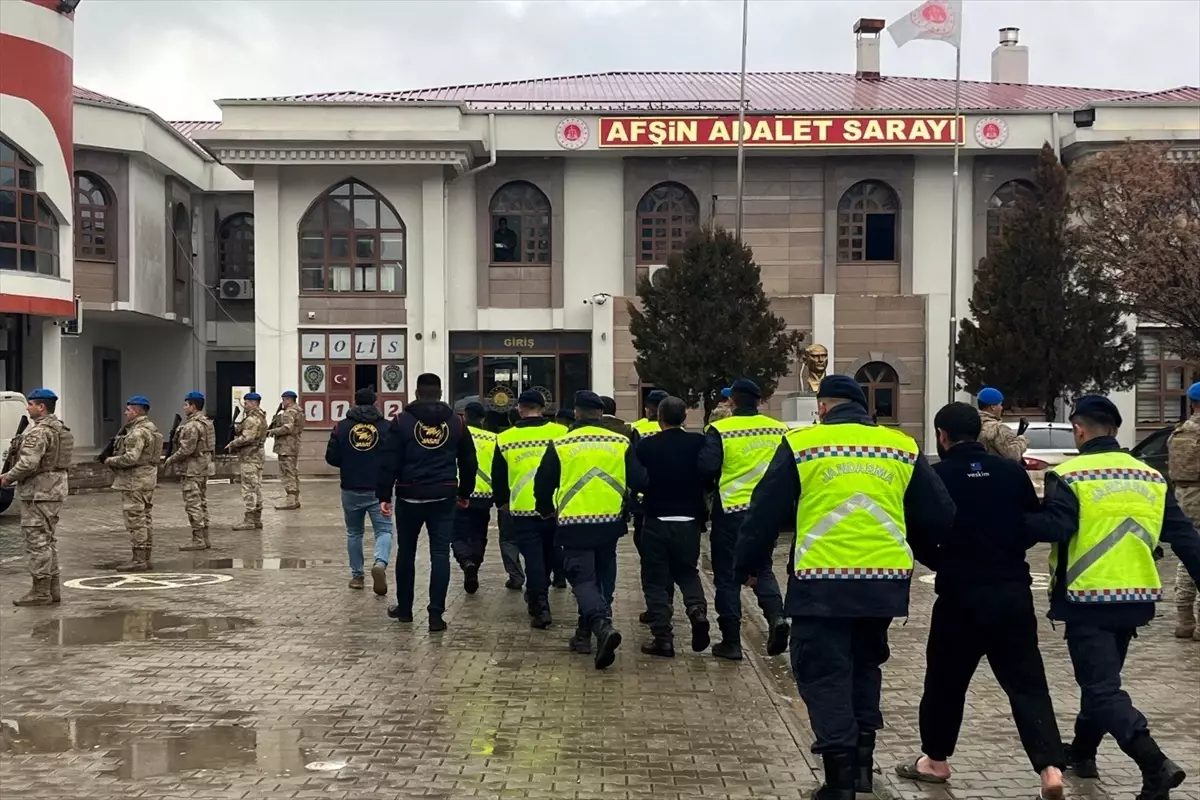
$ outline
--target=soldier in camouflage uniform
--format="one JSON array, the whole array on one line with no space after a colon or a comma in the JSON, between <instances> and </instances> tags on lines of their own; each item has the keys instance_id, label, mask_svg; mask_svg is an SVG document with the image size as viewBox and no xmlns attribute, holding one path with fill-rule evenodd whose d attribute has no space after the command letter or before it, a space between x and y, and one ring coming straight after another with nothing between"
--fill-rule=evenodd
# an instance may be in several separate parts
<instances>
[{"instance_id":1,"label":"soldier in camouflage uniform","mask_svg":"<svg viewBox=\"0 0 1200 800\"><path fill-rule=\"evenodd\" d=\"M282 408L271 423L266 435L275 439L274 453L278 456L281 479L286 496L285 502L274 507L278 510L300 509L299 495L298 458L303 430L306 421L302 410L298 405L296 392L288 390L282 394Z\"/></svg>"},{"instance_id":2,"label":"soldier in camouflage uniform","mask_svg":"<svg viewBox=\"0 0 1200 800\"><path fill-rule=\"evenodd\" d=\"M115 475L112 487L121 491L124 522L130 536L133 560L115 568L122 572L139 572L152 570L151 557L153 538L152 506L163 449L163 435L147 415L150 408L149 400L139 394L126 400L125 417L126 423L115 440L114 456L107 458L104 463L114 470Z\"/></svg>"},{"instance_id":3,"label":"soldier in camouflage uniform","mask_svg":"<svg viewBox=\"0 0 1200 800\"><path fill-rule=\"evenodd\" d=\"M1013 431L1003 421L1003 396L1001 392L991 387L984 387L979 393L977 397L982 426L981 432L977 440L989 452L1002 458L1019 462L1028 447L1027 439Z\"/></svg>"},{"instance_id":4,"label":"soldier in camouflage uniform","mask_svg":"<svg viewBox=\"0 0 1200 800\"><path fill-rule=\"evenodd\" d=\"M68 494L67 476L73 452L73 435L54 414L58 398L52 390L35 389L28 397L27 413L32 425L11 443L11 452L15 457L11 468L0 476L0 488L17 483L21 515L21 528L33 584L31 589L24 597L13 601L15 606L43 606L61 602L61 591L55 533L61 507Z\"/></svg>"},{"instance_id":5,"label":"soldier in camouflage uniform","mask_svg":"<svg viewBox=\"0 0 1200 800\"><path fill-rule=\"evenodd\" d=\"M213 465L213 454L215 447L215 431L210 419L203 414L206 399L202 393L194 391L186 395L184 401L184 411L187 421L177 429L171 455L164 462L168 468L180 465L182 473L180 484L185 508L192 531L192 541L180 547L180 551L196 551L209 549L209 516L206 498L207 481Z\"/></svg>"},{"instance_id":6,"label":"soldier in camouflage uniform","mask_svg":"<svg viewBox=\"0 0 1200 800\"><path fill-rule=\"evenodd\" d=\"M709 418L709 424L728 417L732 416L732 411L731 388L727 387L721 390L722 400L712 412Z\"/></svg>"},{"instance_id":7,"label":"soldier in camouflage uniform","mask_svg":"<svg viewBox=\"0 0 1200 800\"><path fill-rule=\"evenodd\" d=\"M1178 427L1169 439L1169 475L1174 484L1175 493L1181 509L1190 517L1194 524L1200 527L1200 381L1188 388L1187 396L1190 401L1190 418ZM1177 625L1174 635L1179 638L1192 638L1200 642L1200 608L1197 599L1197 586L1181 563L1177 568L1175 589L1177 612Z\"/></svg>"},{"instance_id":8,"label":"soldier in camouflage uniform","mask_svg":"<svg viewBox=\"0 0 1200 800\"><path fill-rule=\"evenodd\" d=\"M243 396L245 414L236 427L236 437L225 448L238 455L239 461L239 474L244 505L244 519L232 527L234 531L261 529L263 501L262 496L262 474L265 457L264 444L267 434L268 427L264 412L260 409L261 395L254 391Z\"/></svg>"}]
</instances>

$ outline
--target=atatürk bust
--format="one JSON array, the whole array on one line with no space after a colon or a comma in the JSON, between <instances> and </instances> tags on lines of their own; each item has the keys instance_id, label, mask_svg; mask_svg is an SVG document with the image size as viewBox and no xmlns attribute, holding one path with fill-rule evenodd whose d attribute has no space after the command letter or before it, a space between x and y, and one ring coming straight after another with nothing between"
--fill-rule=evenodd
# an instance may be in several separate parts
<instances>
[{"instance_id":1,"label":"atat\u00fcrk bust","mask_svg":"<svg viewBox=\"0 0 1200 800\"><path fill-rule=\"evenodd\" d=\"M822 380L825 376L828 368L828 349L823 345L815 343L804 348L801 353L800 390L805 393L816 393Z\"/></svg>"}]
</instances>

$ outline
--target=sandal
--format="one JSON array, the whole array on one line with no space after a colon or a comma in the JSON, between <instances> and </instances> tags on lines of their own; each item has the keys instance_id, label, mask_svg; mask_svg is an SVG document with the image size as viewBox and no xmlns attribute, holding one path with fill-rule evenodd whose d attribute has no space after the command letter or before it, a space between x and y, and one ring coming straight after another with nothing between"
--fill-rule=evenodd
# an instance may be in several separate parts
<instances>
[{"instance_id":1,"label":"sandal","mask_svg":"<svg viewBox=\"0 0 1200 800\"><path fill-rule=\"evenodd\" d=\"M920 782L934 784L942 784L946 783L948 779L929 773L920 771L917 767L922 756L918 755L909 762L905 762L900 764L895 767L895 771L897 775L903 778Z\"/></svg>"}]
</instances>

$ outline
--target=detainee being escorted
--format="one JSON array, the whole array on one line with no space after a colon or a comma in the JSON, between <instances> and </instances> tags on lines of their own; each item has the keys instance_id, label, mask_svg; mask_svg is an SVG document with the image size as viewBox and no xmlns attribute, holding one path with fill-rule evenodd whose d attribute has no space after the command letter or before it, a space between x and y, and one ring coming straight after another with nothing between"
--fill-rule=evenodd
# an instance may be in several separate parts
<instances>
[{"instance_id":1,"label":"detainee being escorted","mask_svg":"<svg viewBox=\"0 0 1200 800\"><path fill-rule=\"evenodd\" d=\"M112 488L121 491L124 523L130 536L132 560L116 567L117 571L126 572L150 571L152 567L153 528L152 513L154 492L157 484L159 465L163 457L163 435L148 416L150 402L145 396L137 395L127 399L124 415L126 423L115 440L114 455L103 462L115 472Z\"/></svg>"},{"instance_id":2,"label":"detainee being escorted","mask_svg":"<svg viewBox=\"0 0 1200 800\"><path fill-rule=\"evenodd\" d=\"M56 540L56 530L62 505L68 494L68 473L73 453L73 434L55 415L58 398L50 389L38 388L29 394L27 400L27 414L32 424L10 444L14 458L10 468L0 476L0 488L17 484L17 494L20 505L20 524L32 585L31 591L12 603L17 606L44 606L61 602L61 586Z\"/></svg>"},{"instance_id":3,"label":"detainee being escorted","mask_svg":"<svg viewBox=\"0 0 1200 800\"><path fill-rule=\"evenodd\" d=\"M303 411L299 405L296 392L289 390L282 393L281 400L282 407L267 431L267 436L275 438L274 451L278 458L282 486L285 492L285 501L275 506L275 510L292 510L300 508L300 484L298 472L298 459L305 422Z\"/></svg>"},{"instance_id":4,"label":"detainee being escorted","mask_svg":"<svg viewBox=\"0 0 1200 800\"><path fill-rule=\"evenodd\" d=\"M245 516L242 521L232 526L233 531L263 529L262 514L263 508L262 477L265 454L264 445L268 428L267 421L261 407L261 395L255 391L242 396L245 413L235 427L236 437L226 445L226 449L237 455L239 462L239 476Z\"/></svg>"},{"instance_id":5,"label":"detainee being escorted","mask_svg":"<svg viewBox=\"0 0 1200 800\"><path fill-rule=\"evenodd\" d=\"M371 571L373 592L386 597L388 590L386 575L391 553L393 527L390 514L385 514L377 495L378 479L385 466L385 448L391 424L375 406L376 396L371 389L360 389L354 395L355 405L335 427L327 444L325 456L326 463L338 468L350 574L349 589L363 590L365 577L363 545L365 516L370 518L374 540L374 553Z\"/></svg>"},{"instance_id":6,"label":"detainee being escorted","mask_svg":"<svg viewBox=\"0 0 1200 800\"><path fill-rule=\"evenodd\" d=\"M209 516L206 496L207 482L213 467L213 457L215 446L215 431L209 419L203 412L205 405L205 396L196 390L185 395L183 408L186 419L177 431L171 454L163 464L168 468L180 468L182 473L180 479L181 492L192 535L190 543L180 546L180 551L202 551L210 548L209 529Z\"/></svg>"},{"instance_id":7,"label":"detainee being escorted","mask_svg":"<svg viewBox=\"0 0 1200 800\"><path fill-rule=\"evenodd\" d=\"M475 594L479 587L478 573L485 555L493 501L492 474L497 435L485 428L486 410L480 402L469 402L464 409L464 418L476 453L477 469L474 486L466 508L460 508L456 514L452 547L454 556L464 574L464 590L469 594Z\"/></svg>"}]
</instances>

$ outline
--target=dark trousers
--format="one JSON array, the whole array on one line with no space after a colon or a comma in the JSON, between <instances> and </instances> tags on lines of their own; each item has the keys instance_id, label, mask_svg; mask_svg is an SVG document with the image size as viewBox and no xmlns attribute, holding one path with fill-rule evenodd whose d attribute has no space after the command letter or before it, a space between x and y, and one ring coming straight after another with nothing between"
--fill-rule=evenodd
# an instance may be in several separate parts
<instances>
[{"instance_id":1,"label":"dark trousers","mask_svg":"<svg viewBox=\"0 0 1200 800\"><path fill-rule=\"evenodd\" d=\"M555 525L552 520L544 530L543 549L543 560L548 578L552 581L558 577L564 577L564 573L561 550L555 542Z\"/></svg>"},{"instance_id":2,"label":"dark trousers","mask_svg":"<svg viewBox=\"0 0 1200 800\"><path fill-rule=\"evenodd\" d=\"M572 587L579 609L579 628L596 633L611 617L611 608L602 576L611 572L615 575L616 541L589 547L562 546L562 554L565 574Z\"/></svg>"},{"instance_id":3,"label":"dark trousers","mask_svg":"<svg viewBox=\"0 0 1200 800\"><path fill-rule=\"evenodd\" d=\"M923 752L933 760L946 761L953 754L961 727L968 688L981 659L986 657L996 678L1007 695L1021 742L1035 772L1051 766L1064 768L1063 748L1038 644L1036 612L1029 587L1018 582L969 588L940 596L934 604L927 647L924 691L920 707L920 728Z\"/></svg>"},{"instance_id":4,"label":"dark trousers","mask_svg":"<svg viewBox=\"0 0 1200 800\"><path fill-rule=\"evenodd\" d=\"M518 583L523 584L525 580L525 574L520 561L520 552L510 514L504 511L498 511L497 520L499 531L499 545L503 566L509 578Z\"/></svg>"},{"instance_id":5,"label":"dark trousers","mask_svg":"<svg viewBox=\"0 0 1200 800\"><path fill-rule=\"evenodd\" d=\"M1128 753L1131 743L1140 736L1148 734L1148 724L1143 714L1135 708L1130 697L1121 684L1121 675L1131 640L1136 637L1136 628L1109 628L1077 623L1067 623L1065 636L1077 683L1081 692L1081 708L1076 720L1072 752L1087 756L1093 755L1106 733L1112 735L1121 749Z\"/></svg>"},{"instance_id":6,"label":"dark trousers","mask_svg":"<svg viewBox=\"0 0 1200 800\"><path fill-rule=\"evenodd\" d=\"M735 577L735 562L738 533L746 516L745 512L731 514L717 514L712 521L712 530L710 538L713 575L715 590L714 604L719 621L740 621L742 615L741 600L741 586ZM761 610L768 621L783 614L783 603L781 591L769 558L757 568L757 578L754 589Z\"/></svg>"},{"instance_id":7,"label":"dark trousers","mask_svg":"<svg viewBox=\"0 0 1200 800\"><path fill-rule=\"evenodd\" d=\"M802 699L807 708L815 738L811 752L818 754L852 751L857 746L858 734L877 731L883 724L880 702L882 683L881 665L890 657L887 634L891 618L851 618L793 617L790 644L791 667Z\"/></svg>"},{"instance_id":8,"label":"dark trousers","mask_svg":"<svg viewBox=\"0 0 1200 800\"><path fill-rule=\"evenodd\" d=\"M450 547L453 536L456 505L453 498L431 502L411 503L398 499L395 506L398 545L396 563L397 604L400 610L411 614L414 596L416 551L422 527L427 529L429 538L430 564L429 601L427 608L430 614L444 614L446 598L450 577Z\"/></svg>"},{"instance_id":9,"label":"dark trousers","mask_svg":"<svg viewBox=\"0 0 1200 800\"><path fill-rule=\"evenodd\" d=\"M472 563L476 565L482 564L486 548L491 512L490 507L471 507L466 509L458 509L455 515L454 536L452 544L453 554L460 567Z\"/></svg>"},{"instance_id":10,"label":"dark trousers","mask_svg":"<svg viewBox=\"0 0 1200 800\"><path fill-rule=\"evenodd\" d=\"M644 559L643 542L644 544L646 517L642 514L633 514L633 541L640 560ZM643 576L642 589L647 615L650 611L651 605L650 591L646 585ZM669 583L667 588L668 594L668 605L674 605L674 585Z\"/></svg>"},{"instance_id":11,"label":"dark trousers","mask_svg":"<svg viewBox=\"0 0 1200 800\"><path fill-rule=\"evenodd\" d=\"M672 590L677 583L683 595L684 604L689 614L698 608L702 614L707 614L706 601L697 566L700 548L700 531L698 522L672 522L649 518L643 531L641 553L641 578L650 617L650 629L655 638L672 640Z\"/></svg>"},{"instance_id":12,"label":"dark trousers","mask_svg":"<svg viewBox=\"0 0 1200 800\"><path fill-rule=\"evenodd\" d=\"M530 600L542 599L547 596L550 582L549 573L552 564L547 560L551 552L547 544L548 539L552 548L555 524L553 520L544 520L539 517L512 517L512 523L515 536L520 553L523 558L526 577L526 598Z\"/></svg>"}]
</instances>

